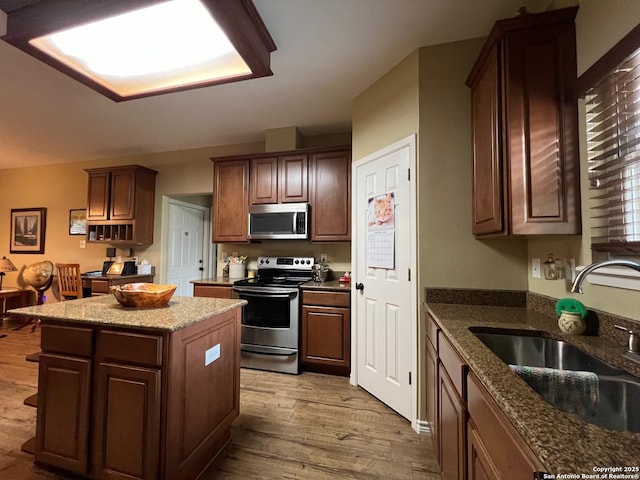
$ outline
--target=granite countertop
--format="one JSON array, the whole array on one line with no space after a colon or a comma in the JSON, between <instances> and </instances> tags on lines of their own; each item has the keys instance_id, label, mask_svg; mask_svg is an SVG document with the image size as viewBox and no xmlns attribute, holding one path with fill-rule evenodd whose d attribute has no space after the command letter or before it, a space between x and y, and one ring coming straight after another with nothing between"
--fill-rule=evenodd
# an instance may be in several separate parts
<instances>
[{"instance_id":1,"label":"granite countertop","mask_svg":"<svg viewBox=\"0 0 640 480\"><path fill-rule=\"evenodd\" d=\"M349 282L345 283L338 280L328 280L330 281L320 282L310 281L303 284L301 286L302 289L313 290L342 291L350 291L351 287L351 283Z\"/></svg>"},{"instance_id":2,"label":"granite countertop","mask_svg":"<svg viewBox=\"0 0 640 480\"><path fill-rule=\"evenodd\" d=\"M342 291L350 291L351 287L351 283L345 283L338 280L331 280L323 282L318 282L310 281L302 284L300 288L311 290ZM194 280L189 283L199 285L224 286L232 286L234 282L242 279L225 277L219 276L221 277L216 277L199 280Z\"/></svg>"},{"instance_id":3,"label":"granite countertop","mask_svg":"<svg viewBox=\"0 0 640 480\"><path fill-rule=\"evenodd\" d=\"M96 280L114 279L127 278L132 279L153 276L155 276L155 273L141 274L129 274L125 275L117 274L104 275L100 272L96 273L82 273L80 278L87 279L98 279Z\"/></svg>"},{"instance_id":4,"label":"granite countertop","mask_svg":"<svg viewBox=\"0 0 640 480\"><path fill-rule=\"evenodd\" d=\"M111 295L93 297L15 309L10 310L12 314L19 316L34 317L44 320L50 319L61 320L72 323L86 324L128 328L140 328L161 331L176 331L198 322L246 304L246 300L174 296L166 307L142 309L124 307Z\"/></svg>"},{"instance_id":5,"label":"granite countertop","mask_svg":"<svg viewBox=\"0 0 640 480\"><path fill-rule=\"evenodd\" d=\"M610 430L586 422L577 417L554 408L547 403L470 331L468 327L487 327L509 329L541 330L547 332L553 337L567 341L636 376L640 376L640 365L622 358L625 348L601 336L576 336L561 333L557 326L557 318L549 317L525 308L427 303L426 307L446 335L522 436L526 442L552 474L594 474L594 467L636 467L640 465L640 433Z\"/></svg>"},{"instance_id":6,"label":"granite countertop","mask_svg":"<svg viewBox=\"0 0 640 480\"><path fill-rule=\"evenodd\" d=\"M232 286L235 281L243 279L241 278L230 278L227 276L217 276L219 277L206 278L208 279L194 280L190 281L190 283L198 285L225 286Z\"/></svg>"}]
</instances>

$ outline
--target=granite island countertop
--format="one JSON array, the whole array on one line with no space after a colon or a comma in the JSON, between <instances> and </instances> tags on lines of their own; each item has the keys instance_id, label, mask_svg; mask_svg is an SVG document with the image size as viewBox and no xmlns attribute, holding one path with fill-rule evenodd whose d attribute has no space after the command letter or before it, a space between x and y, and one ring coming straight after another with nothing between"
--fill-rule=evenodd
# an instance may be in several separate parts
<instances>
[{"instance_id":1,"label":"granite island countertop","mask_svg":"<svg viewBox=\"0 0 640 480\"><path fill-rule=\"evenodd\" d=\"M160 331L175 331L246 304L246 300L213 298L174 296L165 307L157 308L136 308L124 307L111 295L106 295L21 308L10 310L13 315L31 318L62 320L69 323L87 324L125 328L146 329Z\"/></svg>"},{"instance_id":2,"label":"granite island countertop","mask_svg":"<svg viewBox=\"0 0 640 480\"><path fill-rule=\"evenodd\" d=\"M594 474L594 467L640 467L640 433L611 430L588 423L576 416L562 412L547 403L470 331L468 327L482 327L527 330L539 330L547 332L553 337L564 340L636 376L640 376L640 365L625 359L622 355L624 348L603 337L595 336L575 336L561 333L557 326L557 318L552 318L525 308L427 303L426 307L437 323L487 390L498 404L532 450L553 474Z\"/></svg>"}]
</instances>

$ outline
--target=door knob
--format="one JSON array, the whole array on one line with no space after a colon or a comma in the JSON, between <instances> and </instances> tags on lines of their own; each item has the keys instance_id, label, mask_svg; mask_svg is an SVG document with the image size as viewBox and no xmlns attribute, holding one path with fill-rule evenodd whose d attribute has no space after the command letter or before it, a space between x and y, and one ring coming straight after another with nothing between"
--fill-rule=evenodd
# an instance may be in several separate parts
<instances>
[{"instance_id":1,"label":"door knob","mask_svg":"<svg viewBox=\"0 0 640 480\"><path fill-rule=\"evenodd\" d=\"M363 283L356 283L355 288L356 290L360 290L362 291L364 290L364 286Z\"/></svg>"}]
</instances>

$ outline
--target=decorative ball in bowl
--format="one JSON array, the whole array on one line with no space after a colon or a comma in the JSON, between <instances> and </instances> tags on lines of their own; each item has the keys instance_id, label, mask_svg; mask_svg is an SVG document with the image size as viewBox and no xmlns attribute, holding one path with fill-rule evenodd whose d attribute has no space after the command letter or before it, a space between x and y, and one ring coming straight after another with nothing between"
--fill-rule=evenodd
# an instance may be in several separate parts
<instances>
[{"instance_id":1,"label":"decorative ball in bowl","mask_svg":"<svg viewBox=\"0 0 640 480\"><path fill-rule=\"evenodd\" d=\"M110 290L118 302L126 307L141 308L157 308L166 306L173 295L177 287L176 285L162 285L150 283L131 283L129 284L111 286Z\"/></svg>"}]
</instances>

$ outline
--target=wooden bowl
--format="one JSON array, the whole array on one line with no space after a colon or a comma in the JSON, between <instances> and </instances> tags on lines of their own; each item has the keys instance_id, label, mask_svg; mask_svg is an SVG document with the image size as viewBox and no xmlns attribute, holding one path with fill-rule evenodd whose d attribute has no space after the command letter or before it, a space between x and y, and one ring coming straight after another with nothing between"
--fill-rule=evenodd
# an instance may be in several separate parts
<instances>
[{"instance_id":1,"label":"wooden bowl","mask_svg":"<svg viewBox=\"0 0 640 480\"><path fill-rule=\"evenodd\" d=\"M173 295L177 287L176 285L162 285L150 283L131 283L129 284L111 286L110 290L118 302L126 307L143 308L157 308L166 306Z\"/></svg>"}]
</instances>

